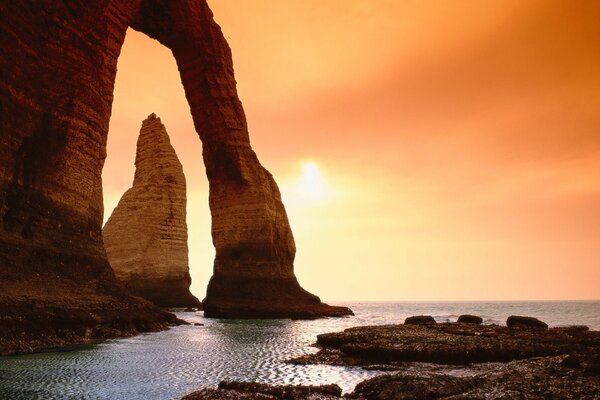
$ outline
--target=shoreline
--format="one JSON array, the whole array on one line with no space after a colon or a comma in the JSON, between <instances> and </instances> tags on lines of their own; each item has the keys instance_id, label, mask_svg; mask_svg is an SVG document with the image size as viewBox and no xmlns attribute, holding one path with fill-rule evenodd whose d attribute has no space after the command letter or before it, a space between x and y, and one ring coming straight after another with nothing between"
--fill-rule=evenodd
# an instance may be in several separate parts
<instances>
[{"instance_id":1,"label":"shoreline","mask_svg":"<svg viewBox=\"0 0 600 400\"><path fill-rule=\"evenodd\" d=\"M316 353L290 359L289 363L303 365L330 365L361 368L382 371L381 375L361 381L352 392L342 395L342 389L335 384L317 386L303 385L273 385L253 382L223 381L215 388L204 388L184 396L181 400L250 399L339 399L343 398L366 399L474 399L536 398L593 399L600 397L600 331L592 331L586 326L555 327L551 328L535 318L523 317L507 321L510 326L486 325L459 322L439 324L420 316L407 318L404 324L349 327L343 331L318 335L316 345L320 350Z\"/></svg>"},{"instance_id":2,"label":"shoreline","mask_svg":"<svg viewBox=\"0 0 600 400\"><path fill-rule=\"evenodd\" d=\"M74 354L38 356L31 359L18 357L6 360L5 369L13 383L6 381L4 387L0 387L0 393L17 397L27 389L28 379L51 381L60 376L67 381L75 376L67 371L85 365L98 357L106 360L94 376L75 386L56 383L36 389L47 398L57 398L66 390L73 393L81 393L95 386L91 393L108 393L124 399L162 398L175 399L198 389L214 390L222 380L265 382L269 387L278 383L291 383L303 385L318 385L337 383L347 393L352 393L361 381L370 381L377 374L396 374L405 370L419 375L455 373L474 374L490 381L497 379L481 364L469 367L455 365L447 367L429 363L399 362L395 365L387 361L368 362L361 365L347 362L322 362L329 365L354 366L356 368L319 367L317 362L311 362L312 367L285 365L286 360L314 351L309 345L325 332L341 332L351 330L383 329L387 326L404 326L399 323L409 309L400 304L394 307L359 306L357 316L350 318L334 318L315 321L263 320L256 321L207 319L199 312L188 313L180 309L175 309L177 317L192 323L161 333L142 335L137 339L120 339L77 354L78 348L72 348ZM511 364L499 362L487 364L505 369L507 365L526 371L549 367L576 375L585 371L562 366L566 355L542 357L544 366L529 359L516 361ZM119 379L114 370L126 367L133 378L154 377L151 382L135 384L123 392L122 384L102 384L105 380ZM435 327L419 326L407 327L414 331L438 329L456 326L463 330L508 330L507 327L492 325L475 326L452 323L437 323ZM26 368L34 360L48 360L36 365L40 373L33 372L24 379L10 372ZM515 332L531 332L528 337L535 338L544 332L551 334L565 330L555 327L545 330L511 328ZM49 374L42 372L46 365L65 367L65 373ZM173 355L178 358L180 366L163 377L163 368L169 368ZM567 307L556 317L566 323L576 319L567 313L573 307ZM445 307L431 308L440 322L447 316ZM215 346L224 346L229 351L236 349L234 358L224 357ZM495 320L505 313L503 307L496 307ZM374 381L373 385L392 385L394 381ZM455 314L462 306L449 308L449 314ZM595 319L584 317L578 321L591 322ZM58 348L47 351L53 354L65 349ZM410 310L420 310L424 307L411 307ZM464 334L456 337L475 338ZM417 335L425 341L427 335ZM196 371L195 375L189 375L189 371ZM370 339L375 339L372 334L366 336ZM595 310L595 304L591 304L591 310ZM321 349L328 347L322 342ZM473 308L463 307L469 312Z\"/></svg>"}]
</instances>

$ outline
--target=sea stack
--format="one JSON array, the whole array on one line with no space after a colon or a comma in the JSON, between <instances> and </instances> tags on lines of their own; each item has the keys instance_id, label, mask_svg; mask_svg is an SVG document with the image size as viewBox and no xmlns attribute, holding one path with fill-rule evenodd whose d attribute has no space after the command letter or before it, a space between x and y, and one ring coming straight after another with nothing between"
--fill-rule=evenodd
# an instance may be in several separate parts
<instances>
[{"instance_id":1,"label":"sea stack","mask_svg":"<svg viewBox=\"0 0 600 400\"><path fill-rule=\"evenodd\" d=\"M162 307L200 307L200 301L189 292L191 278L189 273L186 214L186 183L182 166L171 143L167 132L160 119L154 113L143 121L138 139L135 163L136 169L132 187L125 192L103 229L104 243L108 258L118 280L122 282L131 294L145 298Z\"/></svg>"}]
</instances>

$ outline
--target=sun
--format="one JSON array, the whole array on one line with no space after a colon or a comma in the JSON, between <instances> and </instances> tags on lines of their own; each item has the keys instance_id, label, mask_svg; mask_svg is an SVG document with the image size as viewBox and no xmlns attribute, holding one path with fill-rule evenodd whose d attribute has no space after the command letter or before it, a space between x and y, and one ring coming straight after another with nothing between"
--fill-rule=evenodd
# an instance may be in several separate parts
<instances>
[{"instance_id":1,"label":"sun","mask_svg":"<svg viewBox=\"0 0 600 400\"><path fill-rule=\"evenodd\" d=\"M304 201L317 202L325 200L327 193L325 181L317 164L311 161L302 162L302 174L299 178L296 185L296 192Z\"/></svg>"}]
</instances>

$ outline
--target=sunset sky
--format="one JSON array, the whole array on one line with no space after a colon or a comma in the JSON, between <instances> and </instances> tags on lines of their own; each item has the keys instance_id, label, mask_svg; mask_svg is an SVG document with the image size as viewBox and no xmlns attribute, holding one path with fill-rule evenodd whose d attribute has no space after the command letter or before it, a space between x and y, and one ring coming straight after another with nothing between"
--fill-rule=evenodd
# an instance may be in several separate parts
<instances>
[{"instance_id":1,"label":"sunset sky","mask_svg":"<svg viewBox=\"0 0 600 400\"><path fill-rule=\"evenodd\" d=\"M246 112L253 147L264 166L272 172L281 189L297 244L295 271L302 286L326 300L471 300L600 299L600 1L502 0L496 1L332 0L213 0L208 1L233 51L238 91ZM169 50L139 32L129 30L119 61L104 173L105 221L133 179L135 146L142 120L153 112L160 116L184 167L188 186L188 222L192 292L203 299L215 252L211 242L207 182L201 157L201 144L194 128L174 59Z\"/></svg>"}]
</instances>

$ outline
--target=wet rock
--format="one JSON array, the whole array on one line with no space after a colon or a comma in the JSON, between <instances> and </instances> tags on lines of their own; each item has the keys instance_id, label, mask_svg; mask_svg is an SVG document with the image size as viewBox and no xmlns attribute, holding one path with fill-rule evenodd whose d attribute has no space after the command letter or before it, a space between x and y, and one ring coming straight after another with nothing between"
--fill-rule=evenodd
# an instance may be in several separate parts
<instances>
[{"instance_id":1,"label":"wet rock","mask_svg":"<svg viewBox=\"0 0 600 400\"><path fill-rule=\"evenodd\" d=\"M359 383L348 398L385 400L408 399L569 399L600 399L600 380L597 373L600 357L600 332L563 328L541 329L517 329L493 325L445 323L434 325L394 325L355 327L339 332L319 335L317 344L322 347L318 353L298 357L290 362L301 364L326 364L344 366L361 366L370 370L397 371L393 374L382 375Z\"/></svg>"},{"instance_id":2,"label":"wet rock","mask_svg":"<svg viewBox=\"0 0 600 400\"><path fill-rule=\"evenodd\" d=\"M431 316L427 315L422 315L418 316L414 316L408 317L405 319L404 324L416 325L435 324L437 324L436 323L435 319Z\"/></svg>"},{"instance_id":3,"label":"wet rock","mask_svg":"<svg viewBox=\"0 0 600 400\"><path fill-rule=\"evenodd\" d=\"M561 330L567 332L574 332L572 333L589 331L589 327L585 325L573 325L569 326L560 327L550 328L556 330Z\"/></svg>"},{"instance_id":4,"label":"wet rock","mask_svg":"<svg viewBox=\"0 0 600 400\"><path fill-rule=\"evenodd\" d=\"M571 354L564 359L561 364L562 365L568 368L574 368L583 370L586 374L593 375L600 375L600 352L596 352L593 348L592 351L584 353L575 354Z\"/></svg>"},{"instance_id":5,"label":"wet rock","mask_svg":"<svg viewBox=\"0 0 600 400\"><path fill-rule=\"evenodd\" d=\"M118 296L100 296L98 292L83 289L79 297L59 298L53 297L51 303L45 303L49 298L38 295L41 301L0 302L0 356L20 352L34 352L49 348L70 346L76 344L94 343L103 339L132 336L140 332L152 332L162 330L174 325L187 324L172 314L158 309L150 303L142 300L130 302L126 294ZM91 307L103 307L94 309Z\"/></svg>"},{"instance_id":6,"label":"wet rock","mask_svg":"<svg viewBox=\"0 0 600 400\"><path fill-rule=\"evenodd\" d=\"M571 354L564 358L560 365L562 365L568 368L580 368L581 366L581 357L578 355Z\"/></svg>"},{"instance_id":7,"label":"wet rock","mask_svg":"<svg viewBox=\"0 0 600 400\"><path fill-rule=\"evenodd\" d=\"M318 335L317 344L323 348L320 352L292 360L299 363L326 363L370 366L374 364L406 362L423 362L460 365L491 362L504 362L526 358L578 353L600 348L600 332L586 331L516 329L492 325L456 324L449 323L433 325L387 325L350 328L340 332Z\"/></svg>"},{"instance_id":8,"label":"wet rock","mask_svg":"<svg viewBox=\"0 0 600 400\"><path fill-rule=\"evenodd\" d=\"M542 321L538 319L533 317L521 316L509 316L505 324L509 327L535 328L546 329L548 328L548 325Z\"/></svg>"},{"instance_id":9,"label":"wet rock","mask_svg":"<svg viewBox=\"0 0 600 400\"><path fill-rule=\"evenodd\" d=\"M223 381L219 384L217 389L205 389L188 395L182 398L182 400L206 400L229 399L245 399L270 400L274 399L287 400L300 400L309 399L318 400L337 399L341 398L342 390L338 385L307 386L297 385L271 385L259 383L228 381Z\"/></svg>"},{"instance_id":10,"label":"wet rock","mask_svg":"<svg viewBox=\"0 0 600 400\"><path fill-rule=\"evenodd\" d=\"M401 400L439 399L462 394L470 390L474 387L474 379L468 379L439 374L424 374L421 376L397 374L398 375L386 375L369 379L356 385L355 389L349 398L372 399L403 399Z\"/></svg>"},{"instance_id":11,"label":"wet rock","mask_svg":"<svg viewBox=\"0 0 600 400\"><path fill-rule=\"evenodd\" d=\"M460 315L457 321L459 323L480 324L482 324L483 321L482 317L477 316L473 315L465 314L464 315Z\"/></svg>"},{"instance_id":12,"label":"wet rock","mask_svg":"<svg viewBox=\"0 0 600 400\"><path fill-rule=\"evenodd\" d=\"M579 399L596 399L600 394L600 381L595 377L573 372L560 366L560 357L547 357L501 363L478 364L459 371L447 368L430 369L427 365L411 367L394 374L372 378L357 385L350 398L387 400L398 399L456 399L469 400L492 399L560 399L572 400Z\"/></svg>"},{"instance_id":13,"label":"wet rock","mask_svg":"<svg viewBox=\"0 0 600 400\"><path fill-rule=\"evenodd\" d=\"M195 323L192 325L197 326L204 326L204 324L200 323Z\"/></svg>"},{"instance_id":14,"label":"wet rock","mask_svg":"<svg viewBox=\"0 0 600 400\"><path fill-rule=\"evenodd\" d=\"M142 297L161 307L201 307L200 301L189 291L191 281L188 262L188 239L186 219L186 184L183 168L171 144L166 130L160 119L152 113L142 124L138 139L135 163L136 169L132 187L125 192L103 229L104 244L110 264L117 277L133 295Z\"/></svg>"},{"instance_id":15,"label":"wet rock","mask_svg":"<svg viewBox=\"0 0 600 400\"><path fill-rule=\"evenodd\" d=\"M564 356L552 356L505 362L498 362L466 365L461 367L426 363L405 363L396 366L396 372L373 377L357 384L353 392L341 397L341 389L335 385L314 386L271 385L259 383L237 382L222 382L217 389L204 389L184 397L185 400L248 399L272 400L277 399L333 399L348 398L366 400L430 399L467 400L496 399L537 399L596 400L600 395L600 380L580 368L575 370L565 366Z\"/></svg>"}]
</instances>

